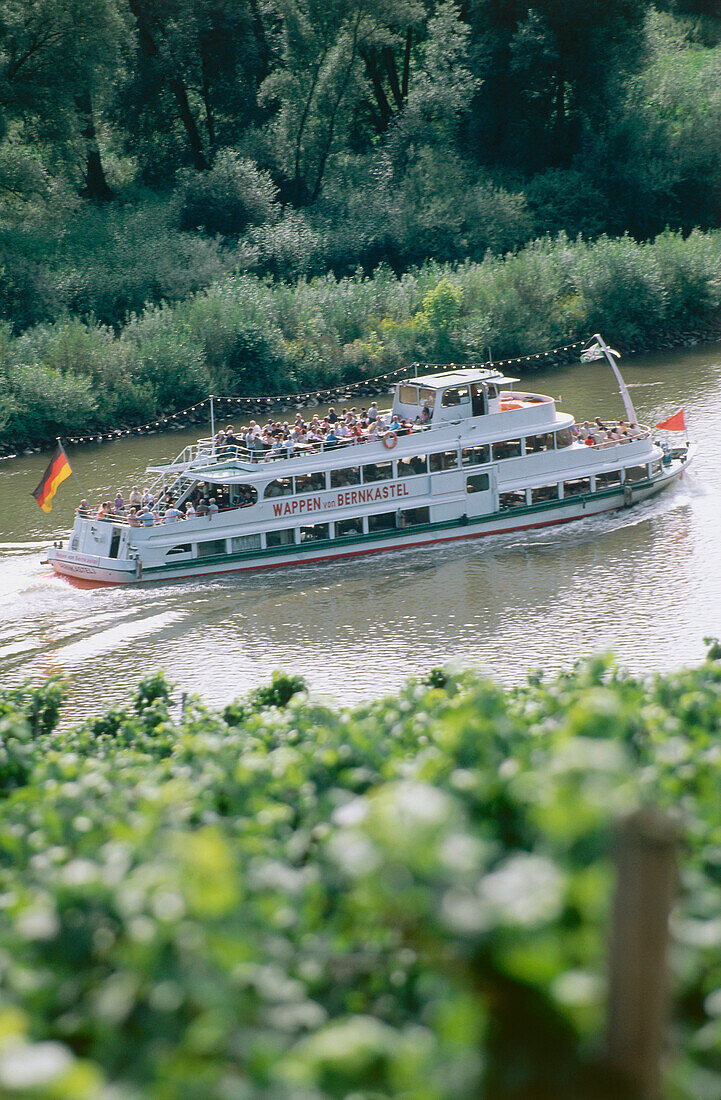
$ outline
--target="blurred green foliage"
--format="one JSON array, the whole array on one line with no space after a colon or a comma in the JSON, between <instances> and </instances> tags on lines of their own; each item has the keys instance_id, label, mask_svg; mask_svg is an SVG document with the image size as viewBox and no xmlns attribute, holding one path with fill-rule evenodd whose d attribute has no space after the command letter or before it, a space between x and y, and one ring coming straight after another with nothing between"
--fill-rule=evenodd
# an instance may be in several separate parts
<instances>
[{"instance_id":1,"label":"blurred green foliage","mask_svg":"<svg viewBox=\"0 0 721 1100\"><path fill-rule=\"evenodd\" d=\"M673 1041L666 1060L665 1095L691 1100L721 1092L721 906L718 730L721 718L721 669L716 646L700 668L641 680L596 657L549 681L538 675L508 692L474 674L435 670L390 698L338 711L309 700L302 679L281 674L218 715L191 698L180 713L169 684L158 674L140 683L132 705L71 728L58 726L61 684L5 691L0 711L0 1095L45 1099L325 1100L329 1098L602 1098L625 1095L600 1062L612 872L609 843L616 820L641 803L677 813L685 836L679 897L672 918Z\"/></svg>"}]
</instances>

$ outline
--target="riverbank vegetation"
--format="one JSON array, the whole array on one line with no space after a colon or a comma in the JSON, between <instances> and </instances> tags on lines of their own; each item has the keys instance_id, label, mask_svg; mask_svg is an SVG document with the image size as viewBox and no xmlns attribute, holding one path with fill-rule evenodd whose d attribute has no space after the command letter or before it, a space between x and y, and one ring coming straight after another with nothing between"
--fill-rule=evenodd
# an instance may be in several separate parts
<instances>
[{"instance_id":1,"label":"riverbank vegetation","mask_svg":"<svg viewBox=\"0 0 721 1100\"><path fill-rule=\"evenodd\" d=\"M514 254L454 265L430 263L401 277L383 267L370 276L320 276L290 284L249 275L231 275L177 303L161 302L130 316L119 333L107 325L70 316L35 326L18 335L0 328L0 444L41 445L60 435L110 432L184 409L214 394L257 395L306 391L374 377L414 362L483 362L490 348L496 358L542 352L602 330L625 350L716 333L721 300L721 234L693 232L688 238L668 232L647 243L605 237L590 243L561 236L536 242Z\"/></svg>"},{"instance_id":2,"label":"riverbank vegetation","mask_svg":"<svg viewBox=\"0 0 721 1100\"><path fill-rule=\"evenodd\" d=\"M58 683L4 691L0 705L0 1090L38 1100L183 1096L195 1100L414 1096L428 1100L480 1095L490 1098L634 1096L602 1066L613 823L640 804L675 813L683 840L679 892L671 923L672 1016L664 1095L691 1100L721 1092L721 953L719 862L719 646L699 668L640 681L599 658L581 663L570 672L505 690L474 674L433 673L392 697L337 711L309 700L300 679L282 676L217 714L193 698L180 710L162 676L142 681L132 702L70 728L58 728L63 693Z\"/></svg>"},{"instance_id":3,"label":"riverbank vegetation","mask_svg":"<svg viewBox=\"0 0 721 1100\"><path fill-rule=\"evenodd\" d=\"M78 434L145 422L215 392L286 392L383 372L414 359L479 359L490 345L496 355L531 354L601 328L626 349L690 332L714 332L719 318L718 230L721 226L721 18L709 0L647 0L491 2L343 0L330 6L313 0L162 0L0 1L0 445L39 445L71 430Z\"/></svg>"}]
</instances>

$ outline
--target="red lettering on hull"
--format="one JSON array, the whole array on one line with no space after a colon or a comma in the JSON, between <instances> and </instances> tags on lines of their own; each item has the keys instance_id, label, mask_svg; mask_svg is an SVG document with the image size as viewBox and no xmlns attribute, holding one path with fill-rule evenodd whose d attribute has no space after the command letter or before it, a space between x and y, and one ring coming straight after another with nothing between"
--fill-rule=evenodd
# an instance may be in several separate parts
<instances>
[{"instance_id":1,"label":"red lettering on hull","mask_svg":"<svg viewBox=\"0 0 721 1100\"><path fill-rule=\"evenodd\" d=\"M397 499L408 496L408 486L404 483L387 483L382 485L341 491L326 501L325 508L344 507L375 502L385 500ZM303 497L273 504L273 515L277 517L299 514L308 514L323 510L325 504L320 496L313 497Z\"/></svg>"}]
</instances>

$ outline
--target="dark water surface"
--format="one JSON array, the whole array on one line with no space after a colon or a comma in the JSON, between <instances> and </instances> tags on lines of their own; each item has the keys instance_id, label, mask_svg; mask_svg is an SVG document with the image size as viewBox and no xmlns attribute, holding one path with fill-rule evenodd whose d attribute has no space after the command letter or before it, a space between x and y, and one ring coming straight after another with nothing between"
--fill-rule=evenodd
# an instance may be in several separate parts
<instances>
[{"instance_id":1,"label":"dark water surface","mask_svg":"<svg viewBox=\"0 0 721 1100\"><path fill-rule=\"evenodd\" d=\"M559 670L580 656L611 648L633 672L663 670L698 661L704 653L703 636L721 633L721 463L721 345L641 357L621 364L641 421L651 424L685 406L691 438L700 446L696 461L679 486L632 510L539 531L466 541L457 546L393 552L349 561L122 588L76 589L41 565L42 549L69 529L80 493L72 478L61 486L50 517L41 512L30 495L48 460L47 453L0 462L0 679L7 684L60 671L70 680L70 715L75 718L126 698L141 676L162 667L183 691L200 693L210 704L225 704L282 668L305 676L314 692L347 703L393 691L409 676L449 661L484 669L506 684L519 681L529 669ZM199 434L196 430L68 449L71 464L91 501L146 483L145 465L172 457ZM522 384L529 389L563 396L562 408L577 417L624 415L613 379L605 365L596 363L529 375Z\"/></svg>"}]
</instances>

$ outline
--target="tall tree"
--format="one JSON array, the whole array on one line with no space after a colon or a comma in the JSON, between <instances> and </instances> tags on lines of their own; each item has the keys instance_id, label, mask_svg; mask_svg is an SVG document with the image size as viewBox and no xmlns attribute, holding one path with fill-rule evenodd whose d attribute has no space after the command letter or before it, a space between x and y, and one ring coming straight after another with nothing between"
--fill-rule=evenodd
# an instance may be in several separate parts
<instances>
[{"instance_id":1,"label":"tall tree","mask_svg":"<svg viewBox=\"0 0 721 1100\"><path fill-rule=\"evenodd\" d=\"M15 140L32 140L39 138L55 159L72 168L79 159L79 173L87 193L96 198L109 196L96 135L95 102L104 98L117 74L129 31L114 0L5 0L0 7L0 110L7 126L11 124Z\"/></svg>"},{"instance_id":2,"label":"tall tree","mask_svg":"<svg viewBox=\"0 0 721 1100\"><path fill-rule=\"evenodd\" d=\"M620 98L623 79L641 57L644 39L643 22L651 0L604 0L603 4L574 0L471 0L470 13L477 63L482 66L485 83L476 100L473 139L479 158L487 162L502 162L531 170L566 164L580 151L583 133L598 126Z\"/></svg>"},{"instance_id":3,"label":"tall tree","mask_svg":"<svg viewBox=\"0 0 721 1100\"><path fill-rule=\"evenodd\" d=\"M149 179L169 178L177 166L189 163L201 171L208 167L216 150L228 145L236 145L249 125L258 120L257 89L269 70L271 49L264 11L257 0L127 0L137 26L137 47L129 79L119 99L115 117L117 125L127 127L129 144Z\"/></svg>"}]
</instances>

